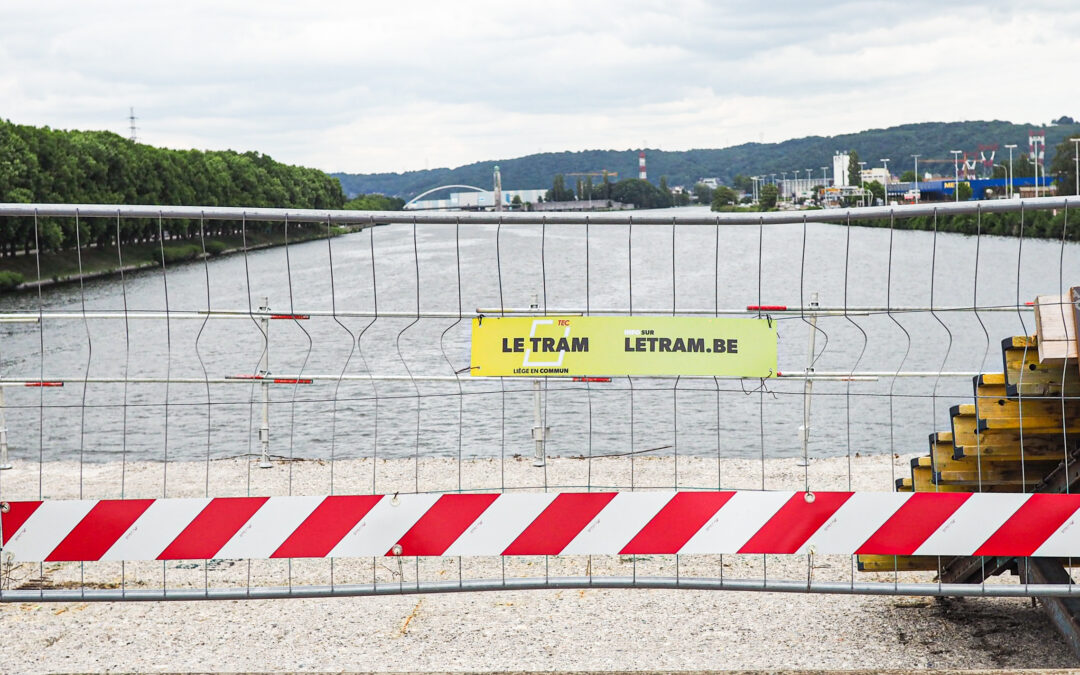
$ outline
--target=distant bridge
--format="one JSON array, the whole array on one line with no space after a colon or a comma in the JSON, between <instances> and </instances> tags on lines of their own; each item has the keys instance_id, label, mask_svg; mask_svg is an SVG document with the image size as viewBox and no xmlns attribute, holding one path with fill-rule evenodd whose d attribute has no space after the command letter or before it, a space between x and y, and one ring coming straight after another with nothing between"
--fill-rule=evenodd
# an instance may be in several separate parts
<instances>
[{"instance_id":1,"label":"distant bridge","mask_svg":"<svg viewBox=\"0 0 1080 675\"><path fill-rule=\"evenodd\" d=\"M442 190L458 188L470 189L479 192L487 192L487 189L469 185L446 185L430 189L416 196L404 204L403 209L408 210L415 203L419 201L423 198L429 195Z\"/></svg>"}]
</instances>

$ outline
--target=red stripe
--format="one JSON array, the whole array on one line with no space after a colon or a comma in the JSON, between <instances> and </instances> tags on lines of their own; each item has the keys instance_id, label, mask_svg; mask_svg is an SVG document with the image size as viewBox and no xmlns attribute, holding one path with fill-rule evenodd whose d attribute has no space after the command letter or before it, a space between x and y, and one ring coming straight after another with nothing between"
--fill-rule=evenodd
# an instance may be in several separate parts
<instances>
[{"instance_id":1,"label":"red stripe","mask_svg":"<svg viewBox=\"0 0 1080 675\"><path fill-rule=\"evenodd\" d=\"M154 499L135 499L131 500L100 500L44 560L48 561L97 561L111 547L146 510L153 503Z\"/></svg>"},{"instance_id":2,"label":"red stripe","mask_svg":"<svg viewBox=\"0 0 1080 675\"><path fill-rule=\"evenodd\" d=\"M558 555L566 546L615 496L614 491L604 493L560 493L545 510L503 551L502 555Z\"/></svg>"},{"instance_id":3,"label":"red stripe","mask_svg":"<svg viewBox=\"0 0 1080 675\"><path fill-rule=\"evenodd\" d=\"M855 552L859 554L900 555L911 555L970 497L971 493L920 493L916 492Z\"/></svg>"},{"instance_id":4,"label":"red stripe","mask_svg":"<svg viewBox=\"0 0 1080 675\"><path fill-rule=\"evenodd\" d=\"M814 501L808 502L805 497L807 493L799 492L791 497L786 504L777 511L739 551L739 553L757 553L786 554L795 553L806 541L815 532L851 497L851 492L822 492L814 493Z\"/></svg>"},{"instance_id":5,"label":"red stripe","mask_svg":"<svg viewBox=\"0 0 1080 675\"><path fill-rule=\"evenodd\" d=\"M375 505L383 497L380 495L365 495L361 496L328 496L319 505L281 545L270 557L275 558L317 558L326 557L329 553Z\"/></svg>"},{"instance_id":6,"label":"red stripe","mask_svg":"<svg viewBox=\"0 0 1080 675\"><path fill-rule=\"evenodd\" d=\"M266 501L269 497L214 498L158 557L159 560L199 559L210 559L229 541Z\"/></svg>"},{"instance_id":7,"label":"red stripe","mask_svg":"<svg viewBox=\"0 0 1080 675\"><path fill-rule=\"evenodd\" d=\"M1070 494L1036 494L1031 495L1017 511L989 538L973 554L979 556L986 555L1031 556L1080 506L1080 495Z\"/></svg>"},{"instance_id":8,"label":"red stripe","mask_svg":"<svg viewBox=\"0 0 1080 675\"><path fill-rule=\"evenodd\" d=\"M2 530L2 541L0 541L0 546L6 545L11 538L25 522L41 505L42 501L29 501L27 502L6 502L9 510L5 513L0 511L0 530Z\"/></svg>"},{"instance_id":9,"label":"red stripe","mask_svg":"<svg viewBox=\"0 0 1080 675\"><path fill-rule=\"evenodd\" d=\"M400 555L411 556L439 556L496 500L498 494L448 494L441 497L409 530L398 542L401 547ZM393 555L393 548L386 554Z\"/></svg>"},{"instance_id":10,"label":"red stripe","mask_svg":"<svg viewBox=\"0 0 1080 675\"><path fill-rule=\"evenodd\" d=\"M678 492L619 553L624 555L635 554L676 554L693 535L701 529L735 493L730 492Z\"/></svg>"},{"instance_id":11,"label":"red stripe","mask_svg":"<svg viewBox=\"0 0 1080 675\"><path fill-rule=\"evenodd\" d=\"M35 381L25 383L25 387L63 387L64 383L61 381Z\"/></svg>"}]
</instances>

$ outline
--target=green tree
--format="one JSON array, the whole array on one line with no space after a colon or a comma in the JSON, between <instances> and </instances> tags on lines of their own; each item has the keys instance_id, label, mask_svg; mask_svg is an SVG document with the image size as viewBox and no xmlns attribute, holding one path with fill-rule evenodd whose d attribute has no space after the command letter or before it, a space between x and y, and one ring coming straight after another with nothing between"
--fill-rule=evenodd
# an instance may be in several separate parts
<instances>
[{"instance_id":1,"label":"green tree","mask_svg":"<svg viewBox=\"0 0 1080 675\"><path fill-rule=\"evenodd\" d=\"M751 192L753 189L753 180L748 176L741 174L737 174L732 180L732 185L736 190L744 192Z\"/></svg>"},{"instance_id":2,"label":"green tree","mask_svg":"<svg viewBox=\"0 0 1080 675\"><path fill-rule=\"evenodd\" d=\"M971 199L973 193L972 188L969 182L960 182L957 186L956 190L957 194L956 198L960 201L966 201Z\"/></svg>"},{"instance_id":3,"label":"green tree","mask_svg":"<svg viewBox=\"0 0 1080 675\"><path fill-rule=\"evenodd\" d=\"M560 173L554 176L552 188L546 192L546 201L552 202L565 201L572 201L574 197L573 191L566 188L564 175Z\"/></svg>"},{"instance_id":4,"label":"green tree","mask_svg":"<svg viewBox=\"0 0 1080 675\"><path fill-rule=\"evenodd\" d=\"M711 209L717 211L734 204L738 199L737 193L731 188L727 186L719 186L713 193L713 198L711 202Z\"/></svg>"},{"instance_id":5,"label":"green tree","mask_svg":"<svg viewBox=\"0 0 1080 675\"><path fill-rule=\"evenodd\" d=\"M769 183L761 187L759 194L759 206L761 210L771 210L775 208L777 201L779 191L776 185Z\"/></svg>"},{"instance_id":6,"label":"green tree","mask_svg":"<svg viewBox=\"0 0 1080 675\"><path fill-rule=\"evenodd\" d=\"M861 168L859 164L859 156L856 150L849 151L848 172L848 184L854 186L861 185Z\"/></svg>"},{"instance_id":7,"label":"green tree","mask_svg":"<svg viewBox=\"0 0 1080 675\"><path fill-rule=\"evenodd\" d=\"M699 204L711 204L713 200L714 190L704 183L696 183L692 189L694 197Z\"/></svg>"},{"instance_id":8,"label":"green tree","mask_svg":"<svg viewBox=\"0 0 1080 675\"><path fill-rule=\"evenodd\" d=\"M872 194L875 204L879 199L884 205L885 201L885 188L880 182L875 180L864 185L864 189L868 190Z\"/></svg>"},{"instance_id":9,"label":"green tree","mask_svg":"<svg viewBox=\"0 0 1080 675\"><path fill-rule=\"evenodd\" d=\"M621 180L612 186L612 199L619 202L632 204L639 208L659 208L665 206L665 197L659 188L646 181L634 178Z\"/></svg>"},{"instance_id":10,"label":"green tree","mask_svg":"<svg viewBox=\"0 0 1080 675\"><path fill-rule=\"evenodd\" d=\"M900 179L901 182L914 182L917 180L915 172L912 170L907 170L901 174Z\"/></svg>"},{"instance_id":11,"label":"green tree","mask_svg":"<svg viewBox=\"0 0 1080 675\"><path fill-rule=\"evenodd\" d=\"M1076 145L1066 139L1055 147L1055 153L1047 172L1047 176L1055 176L1057 180L1057 195L1071 195L1076 194Z\"/></svg>"},{"instance_id":12,"label":"green tree","mask_svg":"<svg viewBox=\"0 0 1080 675\"><path fill-rule=\"evenodd\" d=\"M659 188L661 195L661 203L659 206L665 207L670 207L673 205L674 201L671 190L670 190L666 176L661 176L660 181Z\"/></svg>"}]
</instances>

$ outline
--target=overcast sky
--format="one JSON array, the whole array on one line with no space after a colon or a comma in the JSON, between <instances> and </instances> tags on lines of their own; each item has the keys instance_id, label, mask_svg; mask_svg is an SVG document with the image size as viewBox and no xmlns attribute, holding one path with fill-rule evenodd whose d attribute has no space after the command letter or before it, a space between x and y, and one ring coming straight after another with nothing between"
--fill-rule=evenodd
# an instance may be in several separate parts
<instances>
[{"instance_id":1,"label":"overcast sky","mask_svg":"<svg viewBox=\"0 0 1080 675\"><path fill-rule=\"evenodd\" d=\"M135 107L139 141L172 148L258 150L282 161L334 171L371 172L433 168L548 151L647 147L675 150L844 133L910 122L997 119L1042 124L1063 115L1080 117L1076 75L1080 60L1080 3L1070 0L909 2L701 2L692 0L495 2L186 0L179 2L2 0L0 4L0 116L19 123L128 133L128 108Z\"/></svg>"}]
</instances>

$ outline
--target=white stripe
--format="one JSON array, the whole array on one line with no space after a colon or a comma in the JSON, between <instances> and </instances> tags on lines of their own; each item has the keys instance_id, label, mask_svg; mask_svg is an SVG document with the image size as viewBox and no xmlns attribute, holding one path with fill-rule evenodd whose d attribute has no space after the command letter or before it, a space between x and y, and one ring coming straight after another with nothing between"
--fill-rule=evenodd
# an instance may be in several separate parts
<instances>
[{"instance_id":1,"label":"white stripe","mask_svg":"<svg viewBox=\"0 0 1080 675\"><path fill-rule=\"evenodd\" d=\"M1069 517L1031 555L1041 557L1071 557L1080 556L1080 511L1076 511Z\"/></svg>"},{"instance_id":2,"label":"white stripe","mask_svg":"<svg viewBox=\"0 0 1080 675\"><path fill-rule=\"evenodd\" d=\"M1030 495L1021 493L976 493L969 498L932 534L915 550L914 555L971 555L1009 518L1026 502Z\"/></svg>"},{"instance_id":3,"label":"white stripe","mask_svg":"<svg viewBox=\"0 0 1080 675\"><path fill-rule=\"evenodd\" d=\"M680 550L679 554L700 553L737 553L745 544L793 495L794 491L741 491L735 493L719 510L708 523L699 530Z\"/></svg>"},{"instance_id":4,"label":"white stripe","mask_svg":"<svg viewBox=\"0 0 1080 675\"><path fill-rule=\"evenodd\" d=\"M561 554L618 554L629 542L674 496L675 492L618 492L585 528L574 537L561 552Z\"/></svg>"},{"instance_id":5,"label":"white stripe","mask_svg":"<svg viewBox=\"0 0 1080 675\"><path fill-rule=\"evenodd\" d=\"M11 554L13 562L42 562L97 504L98 500L45 500L33 513L16 532L4 548L5 556Z\"/></svg>"},{"instance_id":6,"label":"white stripe","mask_svg":"<svg viewBox=\"0 0 1080 675\"><path fill-rule=\"evenodd\" d=\"M557 493L500 494L492 503L462 535L450 545L444 554L448 556L467 555L500 555L551 503L556 498Z\"/></svg>"},{"instance_id":7,"label":"white stripe","mask_svg":"<svg viewBox=\"0 0 1080 675\"><path fill-rule=\"evenodd\" d=\"M394 505L394 498L388 495L383 497L329 553L329 557L345 557L384 556L399 539L434 505L440 495L436 494L409 494L397 496L398 504Z\"/></svg>"},{"instance_id":8,"label":"white stripe","mask_svg":"<svg viewBox=\"0 0 1080 675\"><path fill-rule=\"evenodd\" d=\"M836 554L851 555L877 531L906 501L914 493L878 492L859 492L852 495L795 553L802 554L810 552L812 546L815 554Z\"/></svg>"},{"instance_id":9,"label":"white stripe","mask_svg":"<svg viewBox=\"0 0 1080 675\"><path fill-rule=\"evenodd\" d=\"M269 557L303 522L326 497L317 496L270 497L244 525L213 557L220 559L264 559Z\"/></svg>"},{"instance_id":10,"label":"white stripe","mask_svg":"<svg viewBox=\"0 0 1080 675\"><path fill-rule=\"evenodd\" d=\"M171 544L211 501L209 498L171 498L154 500L151 504L116 542L102 556L101 560L155 560Z\"/></svg>"}]
</instances>

